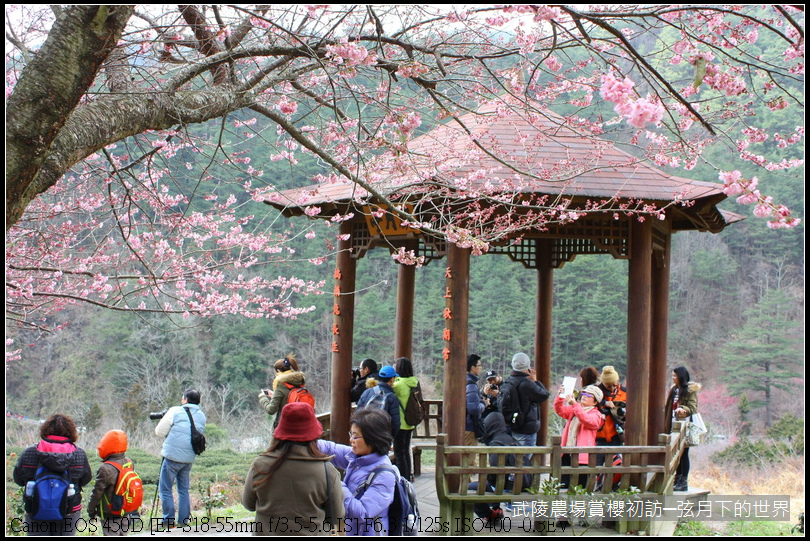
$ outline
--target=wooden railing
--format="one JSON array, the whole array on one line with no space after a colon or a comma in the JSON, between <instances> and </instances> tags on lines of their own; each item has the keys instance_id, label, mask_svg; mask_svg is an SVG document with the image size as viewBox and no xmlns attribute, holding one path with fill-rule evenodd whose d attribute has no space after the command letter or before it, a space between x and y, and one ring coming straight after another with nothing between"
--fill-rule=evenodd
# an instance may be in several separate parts
<instances>
[{"instance_id":1,"label":"wooden railing","mask_svg":"<svg viewBox=\"0 0 810 541\"><path fill-rule=\"evenodd\" d=\"M443 400L424 400L428 411L424 420L416 428L413 437L417 444L424 443L422 440L428 440L435 443L436 435L442 432ZM329 439L331 428L331 412L325 412L316 416L324 428L324 438Z\"/></svg>"},{"instance_id":2,"label":"wooden railing","mask_svg":"<svg viewBox=\"0 0 810 541\"><path fill-rule=\"evenodd\" d=\"M613 491L613 477L621 474L618 490L626 490L633 486L638 487L642 494L671 495L673 490L674 474L683 450L684 425L676 424L677 433L659 435L659 444L651 446L561 447L561 437L552 437L552 446L516 447L448 446L445 433L437 436L436 467L436 486L443 521L453 524L463 524L472 519L471 510L473 503L518 502L529 502L548 498L540 489L541 479L561 479L563 475L570 475L572 484L576 483L577 476L587 476L586 489L592 493L600 474L604 480L600 493L607 494ZM589 455L588 465L578 465L578 456L581 452ZM615 453L621 453L622 465L614 466L611 459ZM605 465L596 466L597 454L606 454ZM572 466L561 465L563 455L571 455ZM531 475L532 487L525 487L523 474ZM507 455L513 455L516 466L506 466ZM515 486L509 491L505 490L510 476ZM470 489L469 481L477 481L477 487ZM528 457L529 465L523 467L524 457ZM495 466L489 466L493 456Z\"/></svg>"}]
</instances>

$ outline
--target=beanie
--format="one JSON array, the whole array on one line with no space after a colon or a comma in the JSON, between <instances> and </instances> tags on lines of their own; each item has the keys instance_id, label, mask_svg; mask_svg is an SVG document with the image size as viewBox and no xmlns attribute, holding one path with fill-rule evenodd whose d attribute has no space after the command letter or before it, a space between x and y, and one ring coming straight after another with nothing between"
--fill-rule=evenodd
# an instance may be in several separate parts
<instances>
[{"instance_id":1,"label":"beanie","mask_svg":"<svg viewBox=\"0 0 810 541\"><path fill-rule=\"evenodd\" d=\"M615 370L613 366L604 366L601 376L601 382L604 384L613 384L619 381L619 374Z\"/></svg>"},{"instance_id":2,"label":"beanie","mask_svg":"<svg viewBox=\"0 0 810 541\"><path fill-rule=\"evenodd\" d=\"M313 441L321 437L323 433L323 427L316 417L314 410L311 405L305 402L293 402L287 404L282 408L280 421L273 435L274 439L298 442L308 442Z\"/></svg>"},{"instance_id":3,"label":"beanie","mask_svg":"<svg viewBox=\"0 0 810 541\"><path fill-rule=\"evenodd\" d=\"M524 353L521 352L514 355L511 362L513 370L518 371L525 371L529 369L530 364L530 360L528 356Z\"/></svg>"}]
</instances>

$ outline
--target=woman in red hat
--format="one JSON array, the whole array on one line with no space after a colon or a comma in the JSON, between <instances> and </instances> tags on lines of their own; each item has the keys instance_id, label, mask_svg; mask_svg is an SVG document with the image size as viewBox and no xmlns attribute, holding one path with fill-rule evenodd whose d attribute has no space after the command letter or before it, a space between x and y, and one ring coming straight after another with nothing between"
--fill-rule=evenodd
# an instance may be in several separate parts
<instances>
[{"instance_id":1,"label":"woman in red hat","mask_svg":"<svg viewBox=\"0 0 810 541\"><path fill-rule=\"evenodd\" d=\"M245 508L256 513L256 535L316 535L330 532L328 521L336 527L342 520L345 514L343 502L344 496L339 473L329 461L331 457L319 451L317 441L322 435L323 428L310 405L301 401L284 405L270 448L256 458L248 473L241 500Z\"/></svg>"}]
</instances>

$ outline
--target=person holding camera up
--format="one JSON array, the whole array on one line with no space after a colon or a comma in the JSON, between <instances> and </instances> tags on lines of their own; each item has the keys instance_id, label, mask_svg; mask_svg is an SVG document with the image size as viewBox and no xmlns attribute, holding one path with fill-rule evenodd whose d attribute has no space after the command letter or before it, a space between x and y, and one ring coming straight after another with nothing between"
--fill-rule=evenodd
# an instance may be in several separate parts
<instances>
[{"instance_id":1,"label":"person holding camera up","mask_svg":"<svg viewBox=\"0 0 810 541\"><path fill-rule=\"evenodd\" d=\"M263 410L269 415L275 415L273 426L274 430L278 425L280 420L282 407L286 404L293 389L302 388L305 384L306 379L304 373L300 371L298 363L294 355L291 353L282 359L275 361L274 366L275 376L272 383L272 389L263 389L258 398Z\"/></svg>"},{"instance_id":2,"label":"person holding camera up","mask_svg":"<svg viewBox=\"0 0 810 541\"><path fill-rule=\"evenodd\" d=\"M483 395L485 399L488 399L488 403L483 412L482 418L486 418L490 413L498 411L498 398L500 385L503 381L502 377L494 370L488 370L485 375L486 382L483 388Z\"/></svg>"},{"instance_id":3,"label":"person holding camera up","mask_svg":"<svg viewBox=\"0 0 810 541\"><path fill-rule=\"evenodd\" d=\"M163 458L161 465L159 481L159 492L162 504L163 518L163 528L169 528L177 524L187 524L191 516L191 510L189 489L191 469L196 457L191 440L192 420L197 431L203 433L207 418L199 406L201 393L194 389L188 389L184 392L180 406L170 407L162 417L155 430L156 435L164 438L161 454ZM175 522L175 505L173 495L173 486L176 480L177 485L178 499L178 522Z\"/></svg>"},{"instance_id":4,"label":"person holding camera up","mask_svg":"<svg viewBox=\"0 0 810 541\"><path fill-rule=\"evenodd\" d=\"M379 368L377 362L370 358L366 358L361 363L359 367L354 369L352 373L351 402L358 402L365 391L367 387L367 381L370 379L377 379Z\"/></svg>"}]
</instances>

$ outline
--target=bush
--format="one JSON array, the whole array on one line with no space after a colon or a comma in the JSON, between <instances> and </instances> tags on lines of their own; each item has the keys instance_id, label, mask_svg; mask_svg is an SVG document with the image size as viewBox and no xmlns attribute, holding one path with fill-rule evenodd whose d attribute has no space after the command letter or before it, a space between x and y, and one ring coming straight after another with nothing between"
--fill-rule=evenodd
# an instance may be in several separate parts
<instances>
[{"instance_id":1,"label":"bush","mask_svg":"<svg viewBox=\"0 0 810 541\"><path fill-rule=\"evenodd\" d=\"M768 438L761 440L754 441L744 438L732 444L724 450L713 455L712 459L722 464L755 466L779 463L784 457L799 456L804 455L804 421L788 413L767 430Z\"/></svg>"}]
</instances>

